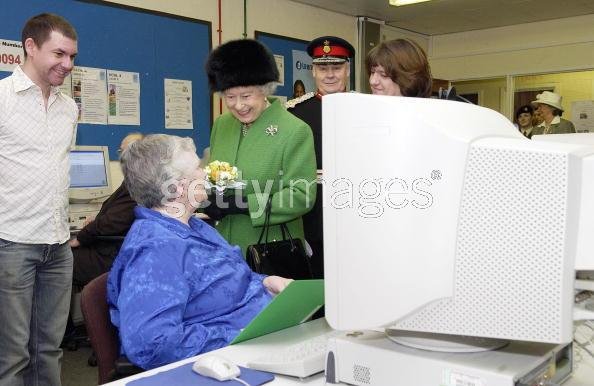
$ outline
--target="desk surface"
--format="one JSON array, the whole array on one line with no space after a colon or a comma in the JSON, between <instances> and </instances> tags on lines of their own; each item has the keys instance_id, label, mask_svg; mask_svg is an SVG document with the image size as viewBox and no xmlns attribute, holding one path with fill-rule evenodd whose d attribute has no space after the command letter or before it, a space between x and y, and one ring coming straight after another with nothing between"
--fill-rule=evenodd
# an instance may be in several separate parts
<instances>
[{"instance_id":1,"label":"desk surface","mask_svg":"<svg viewBox=\"0 0 594 386\"><path fill-rule=\"evenodd\" d=\"M233 361L238 365L245 366L248 361L263 355L269 350L281 346L275 333L221 349L212 352ZM289 334L286 330L281 332L284 333L282 345L291 344L299 340L320 334L330 329L323 318L292 328ZM594 382L594 359L585 355L576 359L573 376L563 386L592 386ZM276 375L275 380L267 385L290 386L295 385L322 386L326 384L323 373L301 380L293 377ZM195 361L198 356L196 356L120 380L105 384L111 386L124 386L127 382L180 366L180 365Z\"/></svg>"}]
</instances>

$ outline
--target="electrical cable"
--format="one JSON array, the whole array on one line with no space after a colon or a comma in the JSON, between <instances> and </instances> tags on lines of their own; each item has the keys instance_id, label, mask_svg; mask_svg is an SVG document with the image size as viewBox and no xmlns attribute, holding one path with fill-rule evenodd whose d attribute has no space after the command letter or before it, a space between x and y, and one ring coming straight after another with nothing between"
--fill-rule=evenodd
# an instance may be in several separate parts
<instances>
[{"instance_id":1,"label":"electrical cable","mask_svg":"<svg viewBox=\"0 0 594 386\"><path fill-rule=\"evenodd\" d=\"M241 383L242 384L246 386L251 386L250 384L243 380L238 377L233 378L231 379Z\"/></svg>"}]
</instances>

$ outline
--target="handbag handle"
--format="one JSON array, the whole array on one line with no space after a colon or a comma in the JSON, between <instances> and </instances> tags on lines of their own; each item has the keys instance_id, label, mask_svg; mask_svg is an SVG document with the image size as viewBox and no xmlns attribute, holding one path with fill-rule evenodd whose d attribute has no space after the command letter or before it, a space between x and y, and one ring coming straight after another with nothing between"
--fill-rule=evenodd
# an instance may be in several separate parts
<instances>
[{"instance_id":1,"label":"handbag handle","mask_svg":"<svg viewBox=\"0 0 594 386\"><path fill-rule=\"evenodd\" d=\"M258 240L258 244L261 244L262 239L265 235L264 253L267 253L268 239L270 222L272 195L270 195L267 202L265 209L265 221L261 232ZM288 236L291 245L291 249L295 248L294 242L286 223L280 224L283 240L287 240L286 239L285 231Z\"/></svg>"},{"instance_id":2,"label":"handbag handle","mask_svg":"<svg viewBox=\"0 0 594 386\"><path fill-rule=\"evenodd\" d=\"M258 240L257 244L261 244L262 239L265 233L266 233L265 243L267 243L268 239L268 231L269 223L271 208L271 204L272 196L269 196L265 209L265 219L263 227Z\"/></svg>"}]
</instances>

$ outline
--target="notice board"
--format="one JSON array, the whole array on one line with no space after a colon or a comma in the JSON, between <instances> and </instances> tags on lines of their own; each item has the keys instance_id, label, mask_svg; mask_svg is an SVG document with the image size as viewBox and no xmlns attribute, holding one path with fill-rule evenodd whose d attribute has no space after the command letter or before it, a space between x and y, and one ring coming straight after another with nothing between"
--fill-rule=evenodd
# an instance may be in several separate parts
<instances>
[{"instance_id":1,"label":"notice board","mask_svg":"<svg viewBox=\"0 0 594 386\"><path fill-rule=\"evenodd\" d=\"M20 41L22 28L29 17L46 12L55 13L66 18L76 29L78 36L78 54L74 65L140 73L140 125L120 125L78 124L77 145L98 145L109 146L111 160L117 159L117 150L122 139L128 132L159 133L193 137L200 153L208 145L212 120L212 102L204 69L205 60L212 47L210 22L159 12L125 6L104 1L80 0L3 0L0 5L2 20L0 24L0 39ZM192 106L193 129L165 129L165 109L164 82L166 78L192 81ZM9 76L10 72L0 71L0 79Z\"/></svg>"}]
</instances>

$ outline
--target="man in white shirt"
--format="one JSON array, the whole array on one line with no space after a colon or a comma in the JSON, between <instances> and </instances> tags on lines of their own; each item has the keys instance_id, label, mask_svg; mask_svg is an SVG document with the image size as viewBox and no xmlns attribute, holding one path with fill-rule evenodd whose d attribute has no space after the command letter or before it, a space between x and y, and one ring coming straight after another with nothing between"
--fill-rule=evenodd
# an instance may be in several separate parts
<instances>
[{"instance_id":1,"label":"man in white shirt","mask_svg":"<svg viewBox=\"0 0 594 386\"><path fill-rule=\"evenodd\" d=\"M59 347L64 332L69 308L72 277L72 253L68 244L69 232L67 219L69 176L68 152L74 143L78 111L75 102L57 89L72 69L77 50L77 36L73 27L62 17L51 14L42 14L29 19L22 30L22 41L25 54L24 65L16 67L12 75L0 81L0 208L0 386L60 385L60 362L62 353Z\"/></svg>"}]
</instances>

